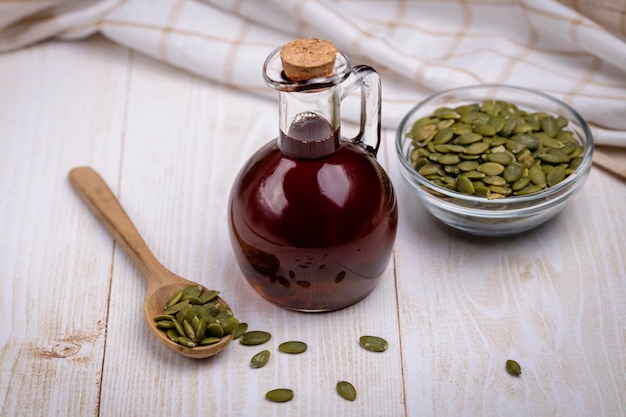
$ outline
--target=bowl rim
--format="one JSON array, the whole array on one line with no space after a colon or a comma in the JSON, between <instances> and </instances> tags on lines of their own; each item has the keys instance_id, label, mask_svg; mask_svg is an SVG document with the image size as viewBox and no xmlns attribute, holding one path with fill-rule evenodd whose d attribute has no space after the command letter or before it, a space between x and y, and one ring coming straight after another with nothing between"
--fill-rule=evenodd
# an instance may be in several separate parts
<instances>
[{"instance_id":1,"label":"bowl rim","mask_svg":"<svg viewBox=\"0 0 626 417\"><path fill-rule=\"evenodd\" d=\"M559 195L586 172L590 169L594 148L594 142L592 133L587 123L575 109L566 103L546 93L525 87L503 84L476 84L444 90L431 95L411 108L403 118L397 128L395 144L397 157L400 161L403 175L407 179L407 175L426 188L450 198L462 200L466 202L479 203L485 207L481 208L463 207L463 210L483 212L504 204L520 204L541 201L549 205L552 196ZM404 131L407 124L414 114L430 103L444 96L454 93L473 90L486 90L488 89L508 90L536 96L549 101L562 108L573 117L580 127L585 141L582 162L574 172L558 184L536 193L520 196L507 196L506 198L490 200L484 197L468 195L442 187L428 180L415 171L404 154L403 148L406 138ZM507 210L508 216L512 212L537 209L537 205L516 209ZM456 204L452 204L433 195L433 197L457 207L461 207Z\"/></svg>"}]
</instances>

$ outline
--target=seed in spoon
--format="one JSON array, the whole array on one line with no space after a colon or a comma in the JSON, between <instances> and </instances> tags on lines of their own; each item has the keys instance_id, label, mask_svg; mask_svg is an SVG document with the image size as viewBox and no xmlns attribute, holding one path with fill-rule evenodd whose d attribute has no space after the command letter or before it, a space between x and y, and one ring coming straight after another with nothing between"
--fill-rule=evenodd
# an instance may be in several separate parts
<instances>
[{"instance_id":1,"label":"seed in spoon","mask_svg":"<svg viewBox=\"0 0 626 417\"><path fill-rule=\"evenodd\" d=\"M182 355L196 359L212 356L226 347L230 341L230 336L214 347L196 350L176 348L167 332L173 337L171 329L164 331L158 330L152 318L162 313L161 309L169 308L168 301L173 297L178 298L171 289L175 287L179 289L185 285L186 280L174 274L158 262L151 252L118 200L109 187L99 174L89 167L77 167L70 170L69 177L72 186L90 210L115 239L121 246L142 273L149 289L151 289L144 299L144 316L151 331L171 349ZM179 328L175 325L177 333Z\"/></svg>"},{"instance_id":2,"label":"seed in spoon","mask_svg":"<svg viewBox=\"0 0 626 417\"><path fill-rule=\"evenodd\" d=\"M232 311L216 299L219 292L207 289L197 284L192 284L178 291L168 299L162 314L157 315L153 318L157 323L157 327L166 332L169 339L186 347L205 346L219 342L223 335L232 333L239 325L239 321L232 315ZM227 324L227 334L220 324L220 320Z\"/></svg>"},{"instance_id":3,"label":"seed in spoon","mask_svg":"<svg viewBox=\"0 0 626 417\"><path fill-rule=\"evenodd\" d=\"M179 302L183 295L184 289L182 289L178 291L172 296L170 298L166 303L165 308L166 310Z\"/></svg>"}]
</instances>

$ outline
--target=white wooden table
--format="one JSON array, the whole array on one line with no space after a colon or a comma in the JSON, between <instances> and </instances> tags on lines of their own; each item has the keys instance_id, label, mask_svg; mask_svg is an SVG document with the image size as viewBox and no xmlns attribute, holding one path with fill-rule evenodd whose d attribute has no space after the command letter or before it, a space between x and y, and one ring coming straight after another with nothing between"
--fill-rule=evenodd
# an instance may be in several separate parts
<instances>
[{"instance_id":1,"label":"white wooden table","mask_svg":"<svg viewBox=\"0 0 626 417\"><path fill-rule=\"evenodd\" d=\"M225 204L236 172L254 150L277 135L277 109L275 103L212 83L98 38L76 43L49 42L0 57L0 416L472 416L625 416L626 408L626 183L594 167L587 184L562 213L547 225L518 237L502 239L477 238L451 230L431 218L402 182L393 157L393 131L386 132L380 159L392 177L400 202L400 224L394 256L379 287L356 306L328 314L306 314L282 310L261 299L246 283L235 264L227 233ZM220 290L238 316L252 328L270 331L274 337L263 347L273 351L268 366L252 370L248 361L261 348L234 344L214 358L200 361L180 357L155 341L142 321L142 303L145 285L138 271L73 191L67 179L68 170L79 165L93 166L107 181L160 261L176 273ZM359 335L376 334L390 341L385 353L371 353L358 346ZM296 398L281 405L264 400L265 391L278 387L293 388ZM334 391L337 380L351 381L359 391L356 402L343 401ZM278 343L294 339L308 342L308 352L296 356L279 353ZM508 358L519 361L523 373L518 379L507 374L503 365Z\"/></svg>"}]
</instances>

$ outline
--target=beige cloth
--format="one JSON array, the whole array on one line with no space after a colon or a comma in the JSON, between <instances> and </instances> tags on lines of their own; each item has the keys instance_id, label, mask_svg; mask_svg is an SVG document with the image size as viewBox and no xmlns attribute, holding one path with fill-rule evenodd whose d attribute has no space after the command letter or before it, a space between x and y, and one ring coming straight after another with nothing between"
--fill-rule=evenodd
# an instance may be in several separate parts
<instances>
[{"instance_id":1,"label":"beige cloth","mask_svg":"<svg viewBox=\"0 0 626 417\"><path fill-rule=\"evenodd\" d=\"M356 64L369 64L380 72L383 85L383 126L394 129L410 107L434 92L469 84L500 83L535 88L563 100L579 111L592 126L597 143L626 147L626 0L405 0L43 0L0 0L0 51L9 51L51 38L80 39L97 32L125 46L216 81L259 94L276 95L262 83L261 67L270 51L294 38L312 36L330 40ZM358 106L346 106L344 116L358 119Z\"/></svg>"}]
</instances>

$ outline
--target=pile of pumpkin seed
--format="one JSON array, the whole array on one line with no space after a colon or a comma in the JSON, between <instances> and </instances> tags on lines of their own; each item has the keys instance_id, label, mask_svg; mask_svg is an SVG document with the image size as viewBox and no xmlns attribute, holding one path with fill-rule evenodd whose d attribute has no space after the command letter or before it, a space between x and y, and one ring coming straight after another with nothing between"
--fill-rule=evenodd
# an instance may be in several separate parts
<instances>
[{"instance_id":1,"label":"pile of pumpkin seed","mask_svg":"<svg viewBox=\"0 0 626 417\"><path fill-rule=\"evenodd\" d=\"M406 136L411 139L410 162L418 173L439 186L468 195L474 195L491 199L533 194L555 185L575 171L582 161L584 149L567 128L568 120L562 116L554 116L545 112L529 112L519 109L516 104L499 100L489 100L484 102L451 107L439 107L433 114L416 120Z\"/></svg>"},{"instance_id":2,"label":"pile of pumpkin seed","mask_svg":"<svg viewBox=\"0 0 626 417\"><path fill-rule=\"evenodd\" d=\"M190 285L174 294L166 303L163 313L155 317L156 326L166 332L168 339L187 347L205 346L219 342L222 337L235 332L239 325L239 320L234 317L232 310L220 302L217 298L219 291L209 290L200 285Z\"/></svg>"}]
</instances>

